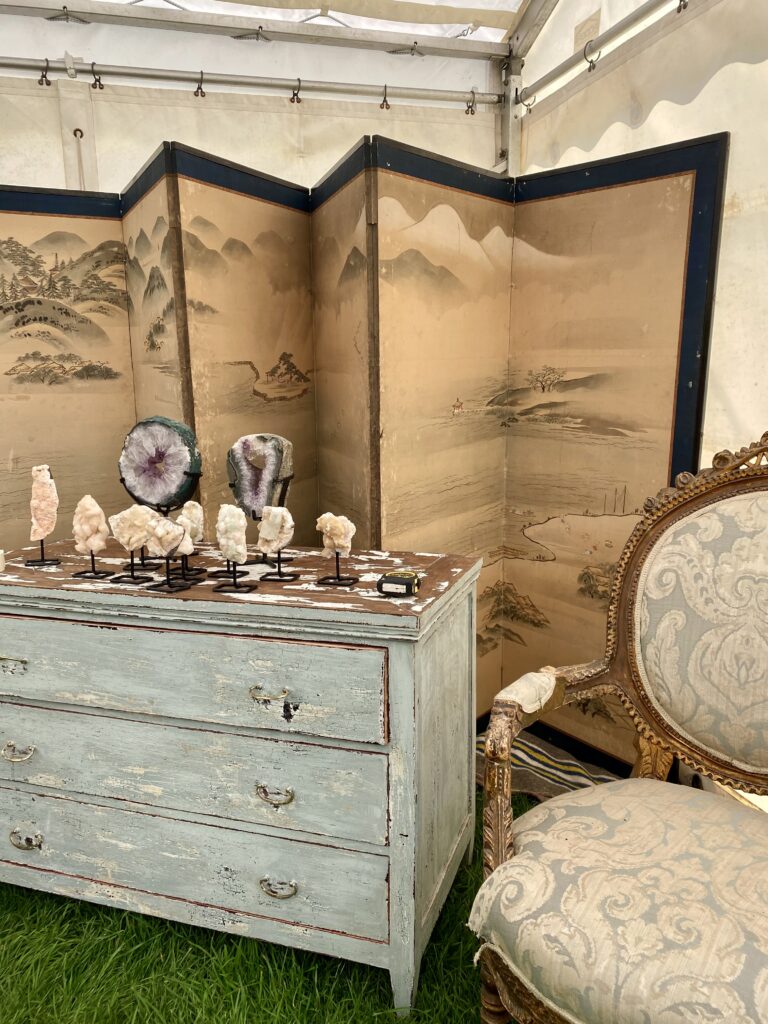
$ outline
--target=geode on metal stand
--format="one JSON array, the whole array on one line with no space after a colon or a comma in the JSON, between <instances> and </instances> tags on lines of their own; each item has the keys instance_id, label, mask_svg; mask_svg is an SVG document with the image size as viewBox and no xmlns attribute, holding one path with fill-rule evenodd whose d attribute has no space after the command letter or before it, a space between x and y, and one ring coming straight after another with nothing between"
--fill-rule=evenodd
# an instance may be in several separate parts
<instances>
[{"instance_id":1,"label":"geode on metal stand","mask_svg":"<svg viewBox=\"0 0 768 1024\"><path fill-rule=\"evenodd\" d=\"M243 436L236 441L228 451L227 464L230 487L237 503L250 519L260 522L264 507L284 506L293 474L293 446L291 441L278 435L264 433ZM250 560L246 564L274 564L263 553L260 559ZM285 557L285 562L293 560Z\"/></svg>"},{"instance_id":2,"label":"geode on metal stand","mask_svg":"<svg viewBox=\"0 0 768 1024\"><path fill-rule=\"evenodd\" d=\"M119 461L120 479L130 496L138 503L155 509L165 515L171 510L179 507L193 495L201 473L201 459L194 432L184 424L161 416L155 416L141 421L135 425L126 437Z\"/></svg>"}]
</instances>

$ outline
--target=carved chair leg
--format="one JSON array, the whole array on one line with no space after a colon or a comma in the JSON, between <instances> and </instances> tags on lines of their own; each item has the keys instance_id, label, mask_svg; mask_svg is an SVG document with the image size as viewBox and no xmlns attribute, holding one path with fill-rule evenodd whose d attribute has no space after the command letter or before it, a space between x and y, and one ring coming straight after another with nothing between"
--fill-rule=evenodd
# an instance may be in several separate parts
<instances>
[{"instance_id":1,"label":"carved chair leg","mask_svg":"<svg viewBox=\"0 0 768 1024\"><path fill-rule=\"evenodd\" d=\"M481 965L480 975L481 979L481 997L480 1018L481 1024L510 1024L510 1015L501 1002L496 984L490 971L485 965Z\"/></svg>"}]
</instances>

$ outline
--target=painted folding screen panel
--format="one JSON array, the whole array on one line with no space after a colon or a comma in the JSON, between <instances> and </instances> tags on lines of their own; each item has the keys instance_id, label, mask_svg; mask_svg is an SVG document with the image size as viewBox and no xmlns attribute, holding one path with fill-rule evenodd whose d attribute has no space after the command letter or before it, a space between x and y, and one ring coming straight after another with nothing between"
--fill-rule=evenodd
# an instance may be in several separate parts
<instances>
[{"instance_id":1,"label":"painted folding screen panel","mask_svg":"<svg viewBox=\"0 0 768 1024\"><path fill-rule=\"evenodd\" d=\"M110 512L118 511L124 498L115 467L122 439L134 420L134 397L129 340L125 272L126 255L121 229L119 196L5 188L0 191L0 485L2 528L0 546L7 549L29 544L29 506L32 465L48 462L59 490L61 514L54 538L70 535L72 509L85 492L89 492Z\"/></svg>"},{"instance_id":2,"label":"painted folding screen panel","mask_svg":"<svg viewBox=\"0 0 768 1024\"><path fill-rule=\"evenodd\" d=\"M372 229L369 224L372 195L368 146L364 142L335 167L312 192L311 236L318 475L318 511L347 515L356 525L355 545L367 549L380 543L378 499L378 441L375 436L378 403L376 338L369 253L372 242Z\"/></svg>"},{"instance_id":3,"label":"painted folding screen panel","mask_svg":"<svg viewBox=\"0 0 768 1024\"><path fill-rule=\"evenodd\" d=\"M183 274L178 225L178 191L175 177L174 156L171 144L165 144L126 188L122 196L123 232L127 252L126 277L137 418L159 415L193 424L194 415L190 381Z\"/></svg>"},{"instance_id":4,"label":"painted folding screen panel","mask_svg":"<svg viewBox=\"0 0 768 1024\"><path fill-rule=\"evenodd\" d=\"M511 182L506 178L481 172L380 139L373 139L377 202L380 513L382 546L402 550L455 551L484 558L479 592L496 596L503 585L502 549L504 512L505 437L502 412L491 401L506 388L510 337L510 293L514 219ZM503 642L499 630L489 626L480 644L478 692L490 696L503 686Z\"/></svg>"},{"instance_id":5,"label":"painted folding screen panel","mask_svg":"<svg viewBox=\"0 0 768 1024\"><path fill-rule=\"evenodd\" d=\"M233 501L227 481L226 452L238 437L265 431L286 436L294 445L294 477L288 501L296 522L296 542L314 544L317 502L317 462L315 432L315 397L310 268L309 191L182 147L174 146L194 420L204 464L199 493L209 521L214 520L220 504Z\"/></svg>"},{"instance_id":6,"label":"painted folding screen panel","mask_svg":"<svg viewBox=\"0 0 768 1024\"><path fill-rule=\"evenodd\" d=\"M726 139L719 138L521 180L516 185L512 331L508 388L494 400L506 417L505 603L508 635L504 651L504 672L508 681L543 664L561 665L587 661L604 653L607 602L618 558L646 498L668 484L676 474L696 467ZM616 699L588 699L549 718L550 724L623 760L633 760L634 729ZM481 619L481 637L488 628L488 619Z\"/></svg>"}]
</instances>

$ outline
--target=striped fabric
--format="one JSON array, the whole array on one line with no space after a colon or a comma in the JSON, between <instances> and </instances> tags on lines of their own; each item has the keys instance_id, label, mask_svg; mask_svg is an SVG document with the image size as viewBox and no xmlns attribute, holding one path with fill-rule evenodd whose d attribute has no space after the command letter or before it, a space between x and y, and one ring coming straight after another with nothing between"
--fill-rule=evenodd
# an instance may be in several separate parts
<instances>
[{"instance_id":1,"label":"striped fabric","mask_svg":"<svg viewBox=\"0 0 768 1024\"><path fill-rule=\"evenodd\" d=\"M603 783L614 781L618 777L602 769L579 761L563 751L523 730L512 748L513 786L514 791L545 799L563 792L568 792ZM479 733L476 740L477 764L477 781L482 786L485 733Z\"/></svg>"}]
</instances>

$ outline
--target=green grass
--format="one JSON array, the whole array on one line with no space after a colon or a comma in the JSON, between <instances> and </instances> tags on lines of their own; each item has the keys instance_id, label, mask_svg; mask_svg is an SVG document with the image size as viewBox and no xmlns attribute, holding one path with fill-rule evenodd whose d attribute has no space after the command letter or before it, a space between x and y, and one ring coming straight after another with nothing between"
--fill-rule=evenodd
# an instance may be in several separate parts
<instances>
[{"instance_id":1,"label":"green grass","mask_svg":"<svg viewBox=\"0 0 768 1024\"><path fill-rule=\"evenodd\" d=\"M292 949L0 884L0 1024L284 1024L392 1024L395 1020L387 972ZM479 820L473 864L461 868L424 957L416 1006L411 1021L441 1024L467 1024L478 1020L479 977L472 961L478 944L466 925L471 904L482 878ZM529 805L522 797L517 812Z\"/></svg>"}]
</instances>

